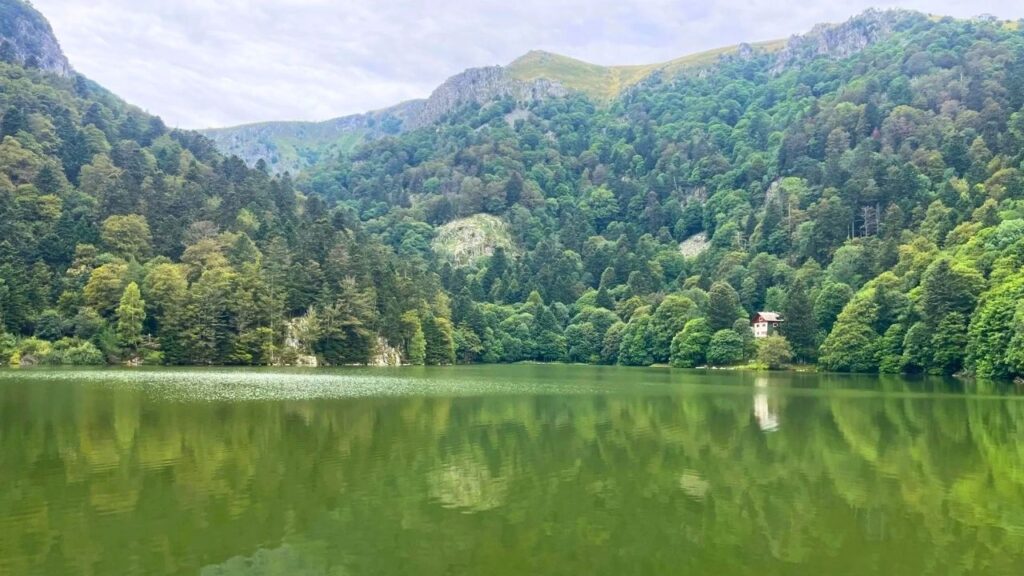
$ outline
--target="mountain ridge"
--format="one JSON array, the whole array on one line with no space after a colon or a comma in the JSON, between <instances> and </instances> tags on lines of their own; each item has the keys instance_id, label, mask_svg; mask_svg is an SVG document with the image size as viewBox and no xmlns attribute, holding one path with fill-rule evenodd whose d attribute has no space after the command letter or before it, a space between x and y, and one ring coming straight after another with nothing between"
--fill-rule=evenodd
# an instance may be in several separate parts
<instances>
[{"instance_id":1,"label":"mountain ridge","mask_svg":"<svg viewBox=\"0 0 1024 576\"><path fill-rule=\"evenodd\" d=\"M776 59L773 72L780 73L790 66L814 56L847 57L887 37L899 29L928 16L920 12L898 9L870 9L839 23L818 24L807 32L782 39L730 45L693 53L659 63L606 66L543 50L532 50L505 65L470 68L449 78L424 99L411 100L376 112L350 115L319 122L295 122L283 121L197 130L211 139L223 154L238 156L251 166L262 159L272 173L297 173L332 155L348 153L362 142L432 125L466 104L481 105L499 98L511 98L521 105L551 97L562 97L571 92L581 93L601 105L609 105L627 91L656 76L673 77L710 68L724 59L767 55ZM381 119L390 119L389 130L381 130L375 123ZM311 131L319 136L305 137Z\"/></svg>"}]
</instances>

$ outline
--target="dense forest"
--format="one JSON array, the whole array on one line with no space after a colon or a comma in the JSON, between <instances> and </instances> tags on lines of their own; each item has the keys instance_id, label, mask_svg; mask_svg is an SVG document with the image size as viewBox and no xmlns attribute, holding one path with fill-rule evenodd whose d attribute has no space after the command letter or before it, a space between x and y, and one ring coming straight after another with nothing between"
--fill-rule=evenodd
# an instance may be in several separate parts
<instances>
[{"instance_id":1,"label":"dense forest","mask_svg":"<svg viewBox=\"0 0 1024 576\"><path fill-rule=\"evenodd\" d=\"M327 364L366 364L396 355L406 363L554 361L672 366L813 363L829 371L967 373L994 379L1024 376L1024 33L1015 22L929 18L912 12L863 15L845 26L877 26L881 17L893 32L848 56L760 52L725 57L711 67L672 77L655 75L607 105L577 93L525 103L508 100L463 107L436 125L377 140L295 176L275 177L220 154L200 135L168 128L80 76L63 77L11 62L0 64L0 359L14 363L272 364L314 355ZM438 239L452 224L480 222L480 215L494 215L496 242L458 258ZM748 319L758 310L779 311L785 319L781 336L755 340Z\"/></svg>"}]
</instances>

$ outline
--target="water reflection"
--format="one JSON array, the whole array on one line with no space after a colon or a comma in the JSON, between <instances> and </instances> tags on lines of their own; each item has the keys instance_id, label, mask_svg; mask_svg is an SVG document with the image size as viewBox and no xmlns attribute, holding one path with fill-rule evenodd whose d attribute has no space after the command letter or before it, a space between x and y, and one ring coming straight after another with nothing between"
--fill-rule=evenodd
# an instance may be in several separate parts
<instances>
[{"instance_id":1,"label":"water reflection","mask_svg":"<svg viewBox=\"0 0 1024 576\"><path fill-rule=\"evenodd\" d=\"M769 396L767 392L768 384L768 378L765 376L758 376L754 382L755 389L754 402L754 415L761 430L768 432L773 432L778 430L780 424L778 412L769 404Z\"/></svg>"},{"instance_id":2,"label":"water reflection","mask_svg":"<svg viewBox=\"0 0 1024 576\"><path fill-rule=\"evenodd\" d=\"M313 400L170 401L133 386L75 384L60 380L0 383L0 574L657 574L1020 574L1024 569L1024 401L956 394L897 379L869 380L822 379L826 393L812 392L808 378L766 379L732 374L681 381L666 371L576 371L587 387L606 379L610 393L568 393L570 372L529 367L529 378L559 392L491 395L328 398ZM514 367L502 374L512 384L523 374Z\"/></svg>"}]
</instances>

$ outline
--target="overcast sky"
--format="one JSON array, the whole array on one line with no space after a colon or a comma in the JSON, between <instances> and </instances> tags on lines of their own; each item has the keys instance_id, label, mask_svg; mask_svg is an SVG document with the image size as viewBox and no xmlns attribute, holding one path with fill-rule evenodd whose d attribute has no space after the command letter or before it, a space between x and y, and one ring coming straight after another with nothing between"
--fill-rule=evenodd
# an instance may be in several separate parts
<instances>
[{"instance_id":1,"label":"overcast sky","mask_svg":"<svg viewBox=\"0 0 1024 576\"><path fill-rule=\"evenodd\" d=\"M883 7L901 6L941 14L965 17L988 13L1007 19L1024 18L1024 0L807 0L783 3L776 0L222 0L33 0L33 4L49 19L73 67L131 102L161 116L169 125L190 128L214 127L269 120L320 120L384 107L407 99L425 97L446 78L469 67L506 63L531 49L543 49L603 64L651 63L723 45L787 37L807 30L816 23L842 21L870 6Z\"/></svg>"}]
</instances>

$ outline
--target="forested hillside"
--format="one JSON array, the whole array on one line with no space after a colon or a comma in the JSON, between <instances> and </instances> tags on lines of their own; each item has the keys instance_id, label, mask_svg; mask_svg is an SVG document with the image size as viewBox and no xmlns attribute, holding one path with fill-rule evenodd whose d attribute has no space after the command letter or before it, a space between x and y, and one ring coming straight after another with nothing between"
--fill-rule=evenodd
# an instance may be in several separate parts
<instances>
[{"instance_id":1,"label":"forested hillside","mask_svg":"<svg viewBox=\"0 0 1024 576\"><path fill-rule=\"evenodd\" d=\"M750 53L721 60L711 71L670 79L649 79L606 108L580 94L523 105L508 100L469 109L437 128L377 142L301 178L301 186L355 211L372 231L408 259L432 259L429 242L437 226L484 211L507 221L517 254L501 251L472 265L441 269L442 285L452 295L459 361L563 360L641 365L669 361L678 366L743 363L755 354L746 321L758 309L783 312L785 337L797 359L840 371L973 371L986 376L1012 377L1024 372L1024 311L1015 304L1024 289L1021 161L1024 132L1024 40L1017 23L936 19L908 12L872 13L791 43L780 53ZM785 357L785 344L769 338L762 360Z\"/></svg>"},{"instance_id":2,"label":"forested hillside","mask_svg":"<svg viewBox=\"0 0 1024 576\"><path fill-rule=\"evenodd\" d=\"M194 133L168 130L159 119L139 112L80 75L67 78L15 62L0 62L0 332L0 357L4 362L85 364L127 361L212 364L268 364L315 350L331 363L367 362L377 345L377 334L398 343L404 325L422 318L430 328L446 321L447 307L424 263L397 258L391 249L374 240L348 211L329 209L321 199L303 197L288 179L271 179L264 171L247 168L240 160L222 158L208 141ZM288 320L300 316L307 318L291 335L297 346L284 347Z\"/></svg>"},{"instance_id":3,"label":"forested hillside","mask_svg":"<svg viewBox=\"0 0 1024 576\"><path fill-rule=\"evenodd\" d=\"M68 79L11 63L0 66L0 308L7 333L0 356L18 361L70 362L271 363L314 352L327 363L365 363L390 345L410 363L553 361L687 366L814 361L826 370L958 373L1005 378L1024 376L1024 180L1024 36L1015 22L939 19L908 12L873 13L796 40L777 52L742 51L689 75L652 75L607 104L577 92L529 100L506 98L462 107L438 123L368 143L297 176L295 183L221 156L194 133L171 131L79 76ZM754 342L748 315L761 309L782 312L784 337Z\"/></svg>"}]
</instances>

